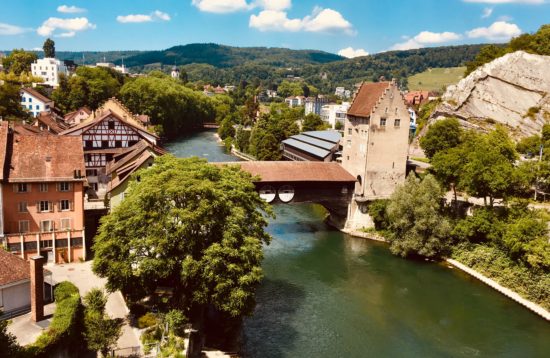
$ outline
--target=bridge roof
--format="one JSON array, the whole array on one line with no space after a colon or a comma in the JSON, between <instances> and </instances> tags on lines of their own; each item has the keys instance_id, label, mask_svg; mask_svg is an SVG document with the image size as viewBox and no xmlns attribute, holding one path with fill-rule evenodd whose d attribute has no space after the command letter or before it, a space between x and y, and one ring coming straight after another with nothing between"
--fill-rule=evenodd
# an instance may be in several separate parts
<instances>
[{"instance_id":1,"label":"bridge roof","mask_svg":"<svg viewBox=\"0 0 550 358\"><path fill-rule=\"evenodd\" d=\"M334 182L353 183L357 180L339 164L335 162L319 162L297 161L278 161L274 162L256 161L250 162L216 163L218 165L238 165L243 170L261 178L260 182Z\"/></svg>"}]
</instances>

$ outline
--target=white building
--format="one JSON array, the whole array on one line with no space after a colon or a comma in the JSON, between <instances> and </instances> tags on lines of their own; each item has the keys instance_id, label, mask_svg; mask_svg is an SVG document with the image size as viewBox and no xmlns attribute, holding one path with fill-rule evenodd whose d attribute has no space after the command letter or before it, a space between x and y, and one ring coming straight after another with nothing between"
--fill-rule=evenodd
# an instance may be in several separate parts
<instances>
[{"instance_id":1,"label":"white building","mask_svg":"<svg viewBox=\"0 0 550 358\"><path fill-rule=\"evenodd\" d=\"M43 59L38 59L35 63L31 64L31 71L33 76L40 77L44 80L44 84L54 87L59 86L59 74L62 73L66 75L68 74L67 68L63 62L57 59L53 58L45 58Z\"/></svg>"},{"instance_id":2,"label":"white building","mask_svg":"<svg viewBox=\"0 0 550 358\"><path fill-rule=\"evenodd\" d=\"M324 105L321 110L321 114L320 115L322 120L330 124L330 126L334 129L337 122L341 123L343 126L345 123L346 115L348 110L350 107L350 102L344 102L341 104L334 104Z\"/></svg>"},{"instance_id":3,"label":"white building","mask_svg":"<svg viewBox=\"0 0 550 358\"><path fill-rule=\"evenodd\" d=\"M345 94L345 88L343 87L336 87L335 94L337 96L343 98Z\"/></svg>"},{"instance_id":4,"label":"white building","mask_svg":"<svg viewBox=\"0 0 550 358\"><path fill-rule=\"evenodd\" d=\"M289 107L293 108L296 107L305 105L305 100L307 99L303 96L293 96L286 98L285 101Z\"/></svg>"},{"instance_id":5,"label":"white building","mask_svg":"<svg viewBox=\"0 0 550 358\"><path fill-rule=\"evenodd\" d=\"M308 97L305 102L305 113L306 117L307 115L312 113L314 114L321 115L322 106L328 104L328 99L323 97Z\"/></svg>"},{"instance_id":6,"label":"white building","mask_svg":"<svg viewBox=\"0 0 550 358\"><path fill-rule=\"evenodd\" d=\"M32 88L22 88L20 93L21 97L21 103L22 107L31 113L33 117L37 117L40 112L51 112L51 109L54 105L54 101L43 95L34 89Z\"/></svg>"}]
</instances>

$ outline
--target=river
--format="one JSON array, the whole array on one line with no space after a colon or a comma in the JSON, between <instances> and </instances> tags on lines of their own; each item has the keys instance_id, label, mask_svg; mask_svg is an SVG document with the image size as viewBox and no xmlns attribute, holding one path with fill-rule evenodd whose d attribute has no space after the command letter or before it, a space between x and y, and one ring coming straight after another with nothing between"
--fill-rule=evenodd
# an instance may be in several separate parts
<instances>
[{"instance_id":1,"label":"river","mask_svg":"<svg viewBox=\"0 0 550 358\"><path fill-rule=\"evenodd\" d=\"M245 357L259 358L302 357L550 357L550 324L526 309L458 270L431 263L406 260L391 255L385 244L351 237L329 227L322 221L326 214L323 208L317 205L275 205L276 219L271 220L268 229L273 237L272 243L265 248L265 259L263 263L265 278L257 293L257 306L253 316L245 320L243 335ZM202 132L168 144L167 149L179 157L200 156L212 161L236 161L234 157L227 155L215 140L214 132Z\"/></svg>"}]
</instances>

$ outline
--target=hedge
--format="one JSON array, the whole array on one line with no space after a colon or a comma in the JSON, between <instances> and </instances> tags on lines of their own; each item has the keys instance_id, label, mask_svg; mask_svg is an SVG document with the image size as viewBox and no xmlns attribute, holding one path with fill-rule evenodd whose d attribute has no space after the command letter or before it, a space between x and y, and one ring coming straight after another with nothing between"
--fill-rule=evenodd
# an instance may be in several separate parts
<instances>
[{"instance_id":1,"label":"hedge","mask_svg":"<svg viewBox=\"0 0 550 358\"><path fill-rule=\"evenodd\" d=\"M59 284L55 290L55 297L56 307L50 327L39 336L35 343L26 347L25 350L29 357L44 357L51 356L58 349L68 348L71 352L71 346L75 344L81 345L75 337L80 334L82 321L82 310L81 299L78 288L70 282L64 281Z\"/></svg>"}]
</instances>

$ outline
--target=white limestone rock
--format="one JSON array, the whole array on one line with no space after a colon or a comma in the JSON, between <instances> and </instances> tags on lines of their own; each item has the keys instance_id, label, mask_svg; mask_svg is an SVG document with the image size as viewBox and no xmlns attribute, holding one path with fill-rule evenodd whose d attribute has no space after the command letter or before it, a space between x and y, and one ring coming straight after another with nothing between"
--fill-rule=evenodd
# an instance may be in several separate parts
<instances>
[{"instance_id":1,"label":"white limestone rock","mask_svg":"<svg viewBox=\"0 0 550 358\"><path fill-rule=\"evenodd\" d=\"M514 53L508 54L489 63L478 69L462 80L457 85L449 86L434 114L432 120L443 117L457 117L466 127L488 130L498 123L506 125L515 139L538 134L545 123L550 122L550 56L540 56L519 51Z\"/></svg>"}]
</instances>

